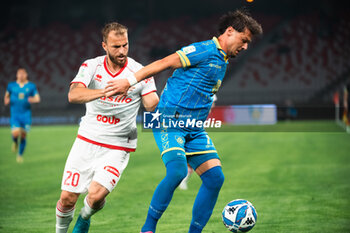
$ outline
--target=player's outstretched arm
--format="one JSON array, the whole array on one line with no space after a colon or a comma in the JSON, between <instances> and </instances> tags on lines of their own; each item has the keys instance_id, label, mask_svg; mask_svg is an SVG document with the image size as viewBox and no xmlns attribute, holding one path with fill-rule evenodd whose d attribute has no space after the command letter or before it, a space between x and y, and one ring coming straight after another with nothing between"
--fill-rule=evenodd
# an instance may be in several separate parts
<instances>
[{"instance_id":1,"label":"player's outstretched arm","mask_svg":"<svg viewBox=\"0 0 350 233\"><path fill-rule=\"evenodd\" d=\"M41 99L39 94L37 94L31 97L28 97L28 102L32 104L36 103L40 103Z\"/></svg>"},{"instance_id":2,"label":"player's outstretched arm","mask_svg":"<svg viewBox=\"0 0 350 233\"><path fill-rule=\"evenodd\" d=\"M119 98L127 94L127 91L130 86L134 85L142 80L159 73L169 68L173 68L174 69L182 67L179 55L176 52L164 58L159 60L158 60L144 67L135 73L134 77L131 77L127 79L118 79L110 81L106 87L107 92L106 95L107 97L119 94L120 96Z\"/></svg>"},{"instance_id":3,"label":"player's outstretched arm","mask_svg":"<svg viewBox=\"0 0 350 233\"><path fill-rule=\"evenodd\" d=\"M68 99L70 103L82 104L83 103L89 102L98 98L105 96L105 92L106 93L104 89L90 89L84 86L83 84L79 83L72 83L68 94Z\"/></svg>"},{"instance_id":4,"label":"player's outstretched arm","mask_svg":"<svg viewBox=\"0 0 350 233\"><path fill-rule=\"evenodd\" d=\"M154 110L158 104L159 100L159 98L156 92L152 92L144 96L142 96L142 101L143 105L147 111L151 112L154 111Z\"/></svg>"},{"instance_id":5,"label":"player's outstretched arm","mask_svg":"<svg viewBox=\"0 0 350 233\"><path fill-rule=\"evenodd\" d=\"M176 69L182 67L182 66L179 55L176 53L174 53L162 59L156 61L144 67L134 74L137 81L138 82L148 77L152 76L161 72L169 68Z\"/></svg>"},{"instance_id":6,"label":"player's outstretched arm","mask_svg":"<svg viewBox=\"0 0 350 233\"><path fill-rule=\"evenodd\" d=\"M4 98L4 105L7 106L10 102L10 95L8 91L6 91Z\"/></svg>"}]
</instances>

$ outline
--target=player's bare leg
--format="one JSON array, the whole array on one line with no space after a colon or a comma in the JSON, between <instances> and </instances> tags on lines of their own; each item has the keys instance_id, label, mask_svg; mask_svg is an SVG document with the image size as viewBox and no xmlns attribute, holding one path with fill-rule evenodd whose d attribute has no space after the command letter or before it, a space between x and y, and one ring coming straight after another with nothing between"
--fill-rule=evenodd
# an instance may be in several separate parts
<instances>
[{"instance_id":1,"label":"player's bare leg","mask_svg":"<svg viewBox=\"0 0 350 233\"><path fill-rule=\"evenodd\" d=\"M56 233L65 233L68 231L69 225L73 218L75 209L75 205L77 201L80 194L78 193L74 193L62 190L61 195L56 207Z\"/></svg>"},{"instance_id":2,"label":"player's bare leg","mask_svg":"<svg viewBox=\"0 0 350 233\"><path fill-rule=\"evenodd\" d=\"M109 193L109 191L103 186L97 182L93 181L92 181L89 188L88 193L84 200L84 205L80 212L80 213L72 233L84 233L88 232L90 224L90 220L91 216L103 208L105 203L105 198Z\"/></svg>"},{"instance_id":3,"label":"player's bare leg","mask_svg":"<svg viewBox=\"0 0 350 233\"><path fill-rule=\"evenodd\" d=\"M20 131L20 128L17 128L13 129L11 133L12 133L12 139L13 141L11 151L12 149L12 152L16 153L18 149L18 140L20 133L21 129Z\"/></svg>"},{"instance_id":4,"label":"player's bare leg","mask_svg":"<svg viewBox=\"0 0 350 233\"><path fill-rule=\"evenodd\" d=\"M20 139L19 150L17 156L17 162L22 163L23 161L23 156L24 150L26 146L26 136L27 134L25 130L21 128L20 131Z\"/></svg>"},{"instance_id":5,"label":"player's bare leg","mask_svg":"<svg viewBox=\"0 0 350 233\"><path fill-rule=\"evenodd\" d=\"M212 168L217 166L221 166L221 163L219 159L213 159L209 160L203 163L199 166L198 167L195 171L199 176L200 176L207 171Z\"/></svg>"},{"instance_id":6,"label":"player's bare leg","mask_svg":"<svg viewBox=\"0 0 350 233\"><path fill-rule=\"evenodd\" d=\"M16 153L18 151L17 155L16 160L18 163L22 163L23 161L23 154L26 144L26 131L22 128L16 128L12 130L12 136L13 142L12 147L12 151ZM18 144L19 146L19 152L18 149Z\"/></svg>"},{"instance_id":7,"label":"player's bare leg","mask_svg":"<svg viewBox=\"0 0 350 233\"><path fill-rule=\"evenodd\" d=\"M92 181L89 188L88 193L88 194L85 198L84 202L87 202L88 206L85 205L82 209L80 213L84 219L86 219L90 218L93 214L102 209L105 203L105 198L109 193L109 191L103 186L97 182L96 181Z\"/></svg>"}]
</instances>

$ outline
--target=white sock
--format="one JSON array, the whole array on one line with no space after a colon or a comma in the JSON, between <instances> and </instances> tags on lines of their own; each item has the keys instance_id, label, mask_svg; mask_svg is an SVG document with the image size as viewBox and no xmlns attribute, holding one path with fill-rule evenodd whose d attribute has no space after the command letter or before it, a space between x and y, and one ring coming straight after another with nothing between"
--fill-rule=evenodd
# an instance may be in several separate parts
<instances>
[{"instance_id":1,"label":"white sock","mask_svg":"<svg viewBox=\"0 0 350 233\"><path fill-rule=\"evenodd\" d=\"M191 173L188 172L186 176L183 180L184 182L185 180L186 184L191 176Z\"/></svg>"},{"instance_id":2,"label":"white sock","mask_svg":"<svg viewBox=\"0 0 350 233\"><path fill-rule=\"evenodd\" d=\"M75 209L75 205L73 208L68 208L62 207L62 205L60 201L57 202L56 211L56 233L65 233L68 231L69 225L73 218Z\"/></svg>"},{"instance_id":3,"label":"white sock","mask_svg":"<svg viewBox=\"0 0 350 233\"><path fill-rule=\"evenodd\" d=\"M95 209L91 208L87 200L87 195L84 199L84 205L80 212L81 217L86 220L88 219L94 214L100 210L104 207L105 201L104 201L98 209Z\"/></svg>"}]
</instances>

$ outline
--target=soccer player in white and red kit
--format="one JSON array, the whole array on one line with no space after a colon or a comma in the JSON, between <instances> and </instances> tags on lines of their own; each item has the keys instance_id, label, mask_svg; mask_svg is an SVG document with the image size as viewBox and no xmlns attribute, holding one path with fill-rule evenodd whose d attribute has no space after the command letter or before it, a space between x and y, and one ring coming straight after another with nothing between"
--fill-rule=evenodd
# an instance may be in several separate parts
<instances>
[{"instance_id":1,"label":"soccer player in white and red kit","mask_svg":"<svg viewBox=\"0 0 350 233\"><path fill-rule=\"evenodd\" d=\"M82 117L77 137L67 158L61 186L62 192L56 208L56 233L67 232L69 225L73 218L76 203L80 194L88 192L84 200L84 204L76 223L73 232L88 232L91 216L103 208L106 196L115 188L129 160L129 152L135 151L137 139L136 117L141 103L142 102L147 111L152 111L157 105L159 100L153 78L146 79L129 89L128 95L117 101L116 96L107 97L109 93L105 88L108 81L123 78L129 78L143 66L127 56L128 52L128 36L126 27L117 23L109 23L102 30L103 39L102 46L107 55L87 60L81 66L78 73L71 83L68 99L72 103L86 103L86 114Z\"/></svg>"}]
</instances>

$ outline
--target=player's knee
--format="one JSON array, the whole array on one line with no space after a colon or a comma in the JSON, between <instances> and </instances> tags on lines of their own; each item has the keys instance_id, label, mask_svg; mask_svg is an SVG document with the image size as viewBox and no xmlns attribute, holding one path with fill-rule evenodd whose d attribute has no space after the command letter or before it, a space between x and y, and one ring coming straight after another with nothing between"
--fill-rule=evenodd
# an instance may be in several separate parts
<instances>
[{"instance_id":1,"label":"player's knee","mask_svg":"<svg viewBox=\"0 0 350 233\"><path fill-rule=\"evenodd\" d=\"M223 184L225 179L221 166L216 166L203 173L201 176L203 183L207 188L220 190Z\"/></svg>"},{"instance_id":2,"label":"player's knee","mask_svg":"<svg viewBox=\"0 0 350 233\"><path fill-rule=\"evenodd\" d=\"M174 161L170 161L167 165L167 176L174 181L179 182L181 182L187 175L188 170L186 160L185 162L180 160L176 160Z\"/></svg>"},{"instance_id":3,"label":"player's knee","mask_svg":"<svg viewBox=\"0 0 350 233\"><path fill-rule=\"evenodd\" d=\"M75 205L78 198L79 194L69 192L65 191L62 191L61 195L60 200L62 207L67 208L73 208Z\"/></svg>"},{"instance_id":4,"label":"player's knee","mask_svg":"<svg viewBox=\"0 0 350 233\"><path fill-rule=\"evenodd\" d=\"M167 174L165 175L175 183L180 182L186 177L188 170L187 165L187 161L184 152L179 150L173 150L164 154L162 158L164 163L166 164Z\"/></svg>"},{"instance_id":5,"label":"player's knee","mask_svg":"<svg viewBox=\"0 0 350 233\"><path fill-rule=\"evenodd\" d=\"M12 136L16 138L20 136L20 131L18 130L13 130L12 132Z\"/></svg>"},{"instance_id":6,"label":"player's knee","mask_svg":"<svg viewBox=\"0 0 350 233\"><path fill-rule=\"evenodd\" d=\"M103 205L104 207L105 201L105 197L104 197L100 195L90 195L89 193L88 197L88 201L89 205L92 209L102 209Z\"/></svg>"},{"instance_id":7,"label":"player's knee","mask_svg":"<svg viewBox=\"0 0 350 233\"><path fill-rule=\"evenodd\" d=\"M100 188L102 189L90 189L87 197L90 207L94 209L98 209L102 206L103 206L105 202L105 198L108 193L104 189Z\"/></svg>"},{"instance_id":8,"label":"player's knee","mask_svg":"<svg viewBox=\"0 0 350 233\"><path fill-rule=\"evenodd\" d=\"M26 138L26 133L27 132L23 131L21 133L21 138L24 139Z\"/></svg>"},{"instance_id":9,"label":"player's knee","mask_svg":"<svg viewBox=\"0 0 350 233\"><path fill-rule=\"evenodd\" d=\"M104 200L105 196L100 192L89 192L88 197L89 201L91 204L94 203L99 202L103 200Z\"/></svg>"},{"instance_id":10,"label":"player's knee","mask_svg":"<svg viewBox=\"0 0 350 233\"><path fill-rule=\"evenodd\" d=\"M216 178L215 185L214 184L215 188L220 189L221 189L221 188L224 183L225 178L223 173L221 169L220 167L220 172Z\"/></svg>"},{"instance_id":11,"label":"player's knee","mask_svg":"<svg viewBox=\"0 0 350 233\"><path fill-rule=\"evenodd\" d=\"M170 175L174 180L178 181L182 181L187 175L187 167L182 167L176 170L172 170L170 173Z\"/></svg>"}]
</instances>

